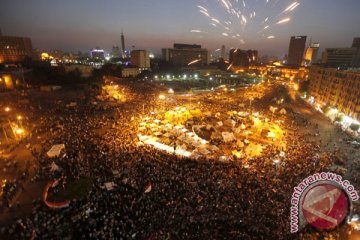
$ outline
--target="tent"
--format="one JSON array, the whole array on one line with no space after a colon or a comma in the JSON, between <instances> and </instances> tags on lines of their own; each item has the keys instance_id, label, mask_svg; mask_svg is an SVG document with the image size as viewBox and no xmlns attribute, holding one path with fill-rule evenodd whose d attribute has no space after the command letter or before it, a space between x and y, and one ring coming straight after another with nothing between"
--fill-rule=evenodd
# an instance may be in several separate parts
<instances>
[{"instance_id":1,"label":"tent","mask_svg":"<svg viewBox=\"0 0 360 240\"><path fill-rule=\"evenodd\" d=\"M230 160L225 156L220 156L219 159L219 161L224 162L226 162Z\"/></svg>"},{"instance_id":2,"label":"tent","mask_svg":"<svg viewBox=\"0 0 360 240\"><path fill-rule=\"evenodd\" d=\"M55 157L59 157L61 153L61 151L65 149L65 145L63 144L56 144L58 145L53 145L49 151L47 152L47 156L51 158Z\"/></svg>"},{"instance_id":3,"label":"tent","mask_svg":"<svg viewBox=\"0 0 360 240\"><path fill-rule=\"evenodd\" d=\"M236 122L230 119L228 119L224 121L224 125L227 126L231 127L235 126Z\"/></svg>"},{"instance_id":4,"label":"tent","mask_svg":"<svg viewBox=\"0 0 360 240\"><path fill-rule=\"evenodd\" d=\"M204 155L209 155L211 152L207 150L206 145L201 145L197 148L197 152L198 152Z\"/></svg>"},{"instance_id":5,"label":"tent","mask_svg":"<svg viewBox=\"0 0 360 240\"><path fill-rule=\"evenodd\" d=\"M226 132L222 132L221 134L223 138L226 143L229 142L236 140L236 139L233 133Z\"/></svg>"},{"instance_id":6,"label":"tent","mask_svg":"<svg viewBox=\"0 0 360 240\"><path fill-rule=\"evenodd\" d=\"M109 191L114 189L117 185L113 182L106 182L104 185L105 188Z\"/></svg>"},{"instance_id":7,"label":"tent","mask_svg":"<svg viewBox=\"0 0 360 240\"><path fill-rule=\"evenodd\" d=\"M280 111L280 113L284 115L288 113L287 112L283 107Z\"/></svg>"},{"instance_id":8,"label":"tent","mask_svg":"<svg viewBox=\"0 0 360 240\"><path fill-rule=\"evenodd\" d=\"M218 139L222 140L223 137L222 136L219 132L212 132L211 137L211 139Z\"/></svg>"},{"instance_id":9,"label":"tent","mask_svg":"<svg viewBox=\"0 0 360 240\"><path fill-rule=\"evenodd\" d=\"M53 161L50 167L50 171L53 172L61 170L60 169L58 165L55 165L57 164Z\"/></svg>"}]
</instances>

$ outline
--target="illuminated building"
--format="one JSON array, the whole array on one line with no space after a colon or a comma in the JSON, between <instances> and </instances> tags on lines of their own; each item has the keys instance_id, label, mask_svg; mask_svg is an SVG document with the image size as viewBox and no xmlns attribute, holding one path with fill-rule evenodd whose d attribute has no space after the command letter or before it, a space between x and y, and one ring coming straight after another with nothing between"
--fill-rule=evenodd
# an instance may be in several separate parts
<instances>
[{"instance_id":1,"label":"illuminated building","mask_svg":"<svg viewBox=\"0 0 360 240\"><path fill-rule=\"evenodd\" d=\"M290 40L290 42L288 54L288 59L287 64L290 65L296 66L300 66L302 62L305 48L306 40L307 36L292 36Z\"/></svg>"},{"instance_id":2,"label":"illuminated building","mask_svg":"<svg viewBox=\"0 0 360 240\"><path fill-rule=\"evenodd\" d=\"M268 65L264 66L249 66L248 70L251 72L256 72L257 74L264 75L269 75L279 77L281 77L292 80L293 79L301 79L303 80L308 78L308 74L309 72L308 68L304 67L300 67L282 66L271 65Z\"/></svg>"},{"instance_id":3,"label":"illuminated building","mask_svg":"<svg viewBox=\"0 0 360 240\"><path fill-rule=\"evenodd\" d=\"M32 57L32 46L30 38L22 37L4 36L0 35L0 63L17 63L22 61L27 57Z\"/></svg>"},{"instance_id":4,"label":"illuminated building","mask_svg":"<svg viewBox=\"0 0 360 240\"><path fill-rule=\"evenodd\" d=\"M305 61L305 65L310 65L315 62L316 62L317 58L318 51L320 47L320 44L318 43L311 43L309 47L307 48L304 59Z\"/></svg>"},{"instance_id":5,"label":"illuminated building","mask_svg":"<svg viewBox=\"0 0 360 240\"><path fill-rule=\"evenodd\" d=\"M105 58L105 54L104 50L103 50L98 47L95 47L97 48L91 50L90 53L90 57L96 59L103 59Z\"/></svg>"},{"instance_id":6,"label":"illuminated building","mask_svg":"<svg viewBox=\"0 0 360 240\"><path fill-rule=\"evenodd\" d=\"M323 106L327 105L335 108L339 111L360 121L360 70L340 70L337 68L328 68L317 66L312 66L310 69L309 76L310 84L309 89L309 93L316 101L318 103Z\"/></svg>"},{"instance_id":7,"label":"illuminated building","mask_svg":"<svg viewBox=\"0 0 360 240\"><path fill-rule=\"evenodd\" d=\"M179 44L174 44L174 48L162 49L162 51L163 59L174 64L174 66L180 67L189 65L191 63L196 61L196 63L203 65L208 65L209 61L208 50L203 48L201 48L201 45Z\"/></svg>"},{"instance_id":8,"label":"illuminated building","mask_svg":"<svg viewBox=\"0 0 360 240\"><path fill-rule=\"evenodd\" d=\"M141 70L139 68L135 67L127 67L122 69L122 77L128 78L129 77L134 77L138 76L141 72Z\"/></svg>"},{"instance_id":9,"label":"illuminated building","mask_svg":"<svg viewBox=\"0 0 360 240\"><path fill-rule=\"evenodd\" d=\"M254 65L258 63L258 51L254 50L249 50L245 51L240 49L231 49L230 51L229 58L229 62L235 66L247 67L251 65Z\"/></svg>"},{"instance_id":10,"label":"illuminated building","mask_svg":"<svg viewBox=\"0 0 360 240\"><path fill-rule=\"evenodd\" d=\"M137 67L142 69L143 70L149 69L150 67L150 58L148 52L144 50L134 50L132 51L131 52L131 61L132 65L133 65Z\"/></svg>"},{"instance_id":11,"label":"illuminated building","mask_svg":"<svg viewBox=\"0 0 360 240\"><path fill-rule=\"evenodd\" d=\"M5 71L1 71L0 74L0 91L3 90L11 90L25 85L24 78L23 74L32 70L17 69L13 69L15 70Z\"/></svg>"}]
</instances>

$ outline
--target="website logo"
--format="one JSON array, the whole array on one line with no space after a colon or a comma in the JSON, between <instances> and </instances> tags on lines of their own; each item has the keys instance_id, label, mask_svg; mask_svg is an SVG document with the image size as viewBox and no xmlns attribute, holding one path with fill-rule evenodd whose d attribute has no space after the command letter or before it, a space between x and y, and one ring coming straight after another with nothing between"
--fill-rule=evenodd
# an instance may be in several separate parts
<instances>
[{"instance_id":1,"label":"website logo","mask_svg":"<svg viewBox=\"0 0 360 240\"><path fill-rule=\"evenodd\" d=\"M314 174L304 179L298 186L294 187L294 191L292 195L290 216L291 226L291 232L296 233L301 228L309 224L319 230L329 230L341 225L351 213L351 203L359 199L358 193L348 180L343 180L341 175L329 172L323 172Z\"/></svg>"}]
</instances>

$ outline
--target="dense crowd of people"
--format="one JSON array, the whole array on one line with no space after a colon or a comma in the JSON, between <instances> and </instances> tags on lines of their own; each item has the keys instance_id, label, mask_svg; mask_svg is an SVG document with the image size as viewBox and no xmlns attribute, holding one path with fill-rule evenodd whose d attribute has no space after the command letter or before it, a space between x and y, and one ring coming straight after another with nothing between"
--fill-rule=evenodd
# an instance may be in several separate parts
<instances>
[{"instance_id":1,"label":"dense crowd of people","mask_svg":"<svg viewBox=\"0 0 360 240\"><path fill-rule=\"evenodd\" d=\"M65 192L67 188L83 179L89 179L89 186L83 186L88 191L83 195L72 198L69 208L57 209L49 209L40 199L34 202L32 214L1 230L14 239L290 239L295 237L290 232L290 201L294 186L298 184L306 177L316 172L327 171L334 163L334 154L321 151L319 144L305 139L297 132L296 128L310 123L305 119L295 118L290 113L286 120L294 126L286 135L287 146L286 156L282 157L280 166L274 165L274 156L278 156L278 152L270 147L264 150L264 155L245 161L221 162L204 158L195 160L168 154L147 146L138 146L137 131L145 102L147 110L158 108L156 97L147 87L141 88L129 85L129 91L137 94L132 101L109 107L105 103L91 104L92 99L80 99L76 108L65 108L61 105L48 109L42 118L40 127L34 134L49 134L47 141L43 141L41 150L31 148L35 160L36 174L31 181L49 180L66 176L66 184L60 184L50 191L54 199L61 198L56 192ZM47 158L46 153L51 145L65 143L65 156L54 159ZM103 187L105 182L115 182L115 189L109 191ZM268 105L260 99L253 107L268 109ZM49 167L54 162L60 167L59 171L50 171ZM301 233L304 238L312 228L306 227ZM221 105L214 103L213 109L227 107L225 102Z\"/></svg>"}]
</instances>

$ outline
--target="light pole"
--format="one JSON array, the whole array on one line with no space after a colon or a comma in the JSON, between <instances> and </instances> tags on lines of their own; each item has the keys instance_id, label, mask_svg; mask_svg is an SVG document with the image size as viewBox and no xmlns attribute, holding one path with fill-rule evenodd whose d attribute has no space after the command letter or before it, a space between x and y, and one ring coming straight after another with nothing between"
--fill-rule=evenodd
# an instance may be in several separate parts
<instances>
[{"instance_id":1,"label":"light pole","mask_svg":"<svg viewBox=\"0 0 360 240\"><path fill-rule=\"evenodd\" d=\"M252 107L252 102L254 99L252 97L249 99L250 101L249 105L250 115L252 114L252 110L251 105Z\"/></svg>"}]
</instances>

